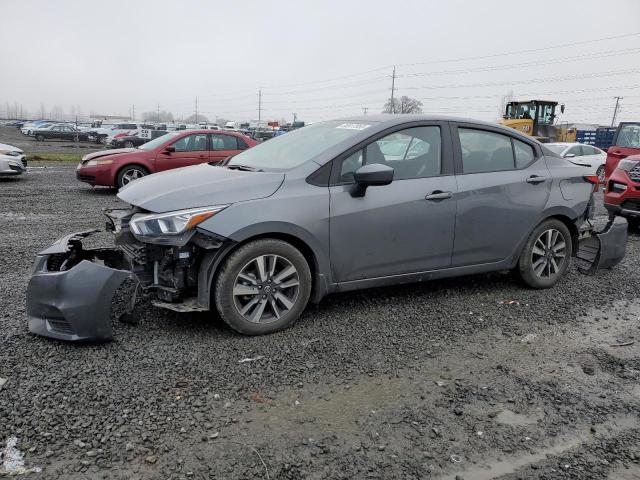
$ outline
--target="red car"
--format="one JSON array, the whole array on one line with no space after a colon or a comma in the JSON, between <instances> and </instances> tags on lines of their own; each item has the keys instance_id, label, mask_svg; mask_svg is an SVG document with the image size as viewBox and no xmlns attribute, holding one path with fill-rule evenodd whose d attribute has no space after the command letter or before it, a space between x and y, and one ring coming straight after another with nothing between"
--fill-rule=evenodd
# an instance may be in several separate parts
<instances>
[{"instance_id":1,"label":"red car","mask_svg":"<svg viewBox=\"0 0 640 480\"><path fill-rule=\"evenodd\" d=\"M640 226L640 122L624 122L619 125L613 144L608 150L605 171L606 176L604 202L608 211L627 218L630 226Z\"/></svg>"},{"instance_id":2,"label":"red car","mask_svg":"<svg viewBox=\"0 0 640 480\"><path fill-rule=\"evenodd\" d=\"M95 186L121 187L134 180L152 173L208 162L220 163L225 159L257 144L255 140L236 132L221 132L209 130L183 130L175 132L169 132L137 148L130 148L99 151L85 155L75 171L77 179Z\"/></svg>"}]
</instances>

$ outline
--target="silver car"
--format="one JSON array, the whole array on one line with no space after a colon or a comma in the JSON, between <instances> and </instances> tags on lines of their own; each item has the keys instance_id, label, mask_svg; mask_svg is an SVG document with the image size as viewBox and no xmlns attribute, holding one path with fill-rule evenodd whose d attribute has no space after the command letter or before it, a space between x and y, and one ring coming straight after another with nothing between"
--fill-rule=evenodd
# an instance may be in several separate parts
<instances>
[{"instance_id":1,"label":"silver car","mask_svg":"<svg viewBox=\"0 0 640 480\"><path fill-rule=\"evenodd\" d=\"M15 176L26 172L27 162L24 152L19 148L9 145L0 143L0 176Z\"/></svg>"},{"instance_id":2,"label":"silver car","mask_svg":"<svg viewBox=\"0 0 640 480\"><path fill-rule=\"evenodd\" d=\"M614 266L625 254L626 220L613 217L602 232L592 231L593 197L599 181L588 169L561 158L530 137L494 124L461 119L424 116L386 115L320 122L269 140L230 159L224 166L204 164L151 175L122 188L117 196L132 207L107 212L117 249L82 250L81 240L92 231L69 234L38 255L27 294L30 331L65 340L109 339L112 334L109 314L113 293L126 278L135 279L139 288L151 295L156 306L182 312L216 310L232 329L245 334L266 334L289 326L298 319L309 301L318 302L329 293L501 270L513 270L528 287L550 288L566 273L573 255L592 261L592 270Z\"/></svg>"}]
</instances>

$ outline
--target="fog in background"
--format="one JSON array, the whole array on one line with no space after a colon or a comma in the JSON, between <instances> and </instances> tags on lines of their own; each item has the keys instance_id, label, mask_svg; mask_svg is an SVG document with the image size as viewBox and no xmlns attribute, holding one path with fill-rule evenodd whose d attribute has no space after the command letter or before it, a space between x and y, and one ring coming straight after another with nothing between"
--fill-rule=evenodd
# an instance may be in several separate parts
<instances>
[{"instance_id":1,"label":"fog in background","mask_svg":"<svg viewBox=\"0 0 640 480\"><path fill-rule=\"evenodd\" d=\"M520 3L507 0L461 1L304 1L272 0L250 1L48 1L0 0L0 116L20 105L33 119L42 111L85 115L130 115L133 107L138 117L144 111L169 110L177 117L194 114L196 96L199 112L211 119L249 120L258 118L258 90L262 90L262 119L292 120L293 113L307 122L343 116L379 113L390 94L392 68L396 65L395 96L407 95L421 100L424 113L461 115L495 122L505 97L557 100L567 105L562 121L610 124L616 96L624 97L618 120L640 119L640 1L632 0L537 1Z\"/></svg>"}]
</instances>

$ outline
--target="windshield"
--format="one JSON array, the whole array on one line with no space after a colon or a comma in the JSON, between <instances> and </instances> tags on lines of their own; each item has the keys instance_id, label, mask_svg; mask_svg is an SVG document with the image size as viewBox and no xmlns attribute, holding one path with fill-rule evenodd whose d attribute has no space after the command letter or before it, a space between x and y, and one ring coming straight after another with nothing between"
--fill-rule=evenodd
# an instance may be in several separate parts
<instances>
[{"instance_id":1,"label":"windshield","mask_svg":"<svg viewBox=\"0 0 640 480\"><path fill-rule=\"evenodd\" d=\"M169 141L175 137L182 134L182 132L174 132L172 133L166 133L138 147L138 149L147 151L152 150L165 143Z\"/></svg>"},{"instance_id":2,"label":"windshield","mask_svg":"<svg viewBox=\"0 0 640 480\"><path fill-rule=\"evenodd\" d=\"M559 155L563 154L562 153L567 147L566 145L550 144L546 144L545 146L550 150L555 153Z\"/></svg>"},{"instance_id":3,"label":"windshield","mask_svg":"<svg viewBox=\"0 0 640 480\"><path fill-rule=\"evenodd\" d=\"M245 151L231 159L227 165L240 165L260 169L288 170L304 163L340 142L353 136L370 127L372 123L350 123L342 121L328 121L314 124L274 138Z\"/></svg>"},{"instance_id":4,"label":"windshield","mask_svg":"<svg viewBox=\"0 0 640 480\"><path fill-rule=\"evenodd\" d=\"M616 146L630 148L640 148L640 124L627 124L622 127L618 133L617 138Z\"/></svg>"}]
</instances>

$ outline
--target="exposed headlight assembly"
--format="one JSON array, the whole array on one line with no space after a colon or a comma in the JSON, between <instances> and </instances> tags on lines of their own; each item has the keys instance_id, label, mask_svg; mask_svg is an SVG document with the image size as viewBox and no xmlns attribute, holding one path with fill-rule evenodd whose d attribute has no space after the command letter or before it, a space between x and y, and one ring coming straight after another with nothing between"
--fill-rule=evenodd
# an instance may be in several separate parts
<instances>
[{"instance_id":1,"label":"exposed headlight assembly","mask_svg":"<svg viewBox=\"0 0 640 480\"><path fill-rule=\"evenodd\" d=\"M187 243L194 232L195 227L228 207L228 205L219 205L215 206L182 210L158 214L135 214L129 222L129 226L134 236L140 240L149 243L181 246Z\"/></svg>"},{"instance_id":2,"label":"exposed headlight assembly","mask_svg":"<svg viewBox=\"0 0 640 480\"><path fill-rule=\"evenodd\" d=\"M13 156L18 157L22 155L22 152L20 151L12 151L14 150L8 151L4 151L0 150L0 154L1 154L9 156Z\"/></svg>"},{"instance_id":3,"label":"exposed headlight assembly","mask_svg":"<svg viewBox=\"0 0 640 480\"><path fill-rule=\"evenodd\" d=\"M636 160L631 160L625 159L623 160L622 160L618 163L617 168L622 169L620 170L630 171L640 165L640 161Z\"/></svg>"}]
</instances>

